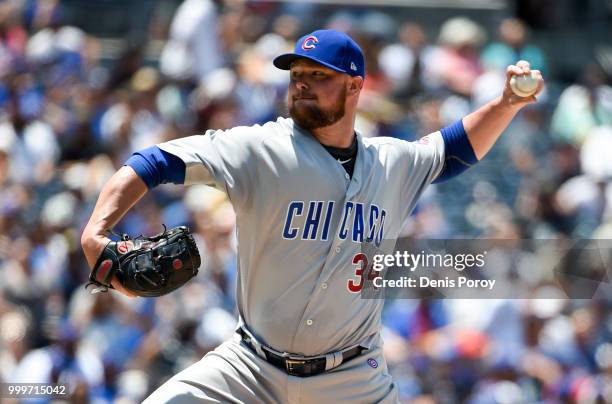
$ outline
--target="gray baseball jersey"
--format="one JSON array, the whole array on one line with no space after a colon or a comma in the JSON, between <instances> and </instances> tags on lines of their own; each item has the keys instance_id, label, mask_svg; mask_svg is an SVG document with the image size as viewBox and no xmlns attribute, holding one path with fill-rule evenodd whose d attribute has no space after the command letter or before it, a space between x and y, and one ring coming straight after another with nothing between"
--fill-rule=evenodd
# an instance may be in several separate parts
<instances>
[{"instance_id":1,"label":"gray baseball jersey","mask_svg":"<svg viewBox=\"0 0 612 404\"><path fill-rule=\"evenodd\" d=\"M359 291L362 282L353 261L364 241L380 244L382 240L396 240L403 223L426 186L436 178L444 165L444 142L439 131L416 143L386 137L368 138L357 133L358 150L352 178L312 135L295 126L291 119L279 118L276 122L227 130L209 131L204 135L182 138L158 145L161 149L179 157L186 165L185 184L211 184L226 192L237 214L238 268L237 301L240 319L259 340L276 350L311 356L328 353L359 343L371 348L378 346L383 302L379 299L361 299Z\"/></svg>"}]
</instances>

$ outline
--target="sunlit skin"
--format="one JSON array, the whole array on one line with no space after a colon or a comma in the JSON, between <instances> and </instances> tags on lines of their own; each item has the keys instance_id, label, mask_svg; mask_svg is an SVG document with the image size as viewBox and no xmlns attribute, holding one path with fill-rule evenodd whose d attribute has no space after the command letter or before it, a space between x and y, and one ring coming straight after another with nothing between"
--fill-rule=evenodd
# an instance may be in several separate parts
<instances>
[{"instance_id":1,"label":"sunlit skin","mask_svg":"<svg viewBox=\"0 0 612 404\"><path fill-rule=\"evenodd\" d=\"M288 89L288 106L292 116L298 125L300 124L300 117L308 113L308 109L313 110L319 109L326 118L332 118L333 123L318 127L306 127L323 145L344 148L349 147L352 143L354 135L354 125L357 109L358 98L363 84L363 78L351 76L334 70L307 59L299 59L292 63L290 70L290 81ZM333 116L342 109L342 102L344 98L344 114L340 116Z\"/></svg>"}]
</instances>

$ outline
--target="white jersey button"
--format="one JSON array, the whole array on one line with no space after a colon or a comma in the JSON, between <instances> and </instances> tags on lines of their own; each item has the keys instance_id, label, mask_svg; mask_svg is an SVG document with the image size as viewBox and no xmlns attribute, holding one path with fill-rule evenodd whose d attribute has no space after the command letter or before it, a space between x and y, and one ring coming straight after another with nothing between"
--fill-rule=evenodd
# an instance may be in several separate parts
<instances>
[{"instance_id":1,"label":"white jersey button","mask_svg":"<svg viewBox=\"0 0 612 404\"><path fill-rule=\"evenodd\" d=\"M310 326L313 324L313 320L312 319L308 319L306 322L307 325Z\"/></svg>"},{"instance_id":2,"label":"white jersey button","mask_svg":"<svg viewBox=\"0 0 612 404\"><path fill-rule=\"evenodd\" d=\"M336 253L340 253L341 252L341 248L340 247L336 247L335 250Z\"/></svg>"},{"instance_id":3,"label":"white jersey button","mask_svg":"<svg viewBox=\"0 0 612 404\"><path fill-rule=\"evenodd\" d=\"M350 179L350 175L347 173L345 173L345 177L346 179Z\"/></svg>"},{"instance_id":4,"label":"white jersey button","mask_svg":"<svg viewBox=\"0 0 612 404\"><path fill-rule=\"evenodd\" d=\"M326 290L328 286L327 283L322 283L321 286L321 288L325 290L325 288Z\"/></svg>"}]
</instances>

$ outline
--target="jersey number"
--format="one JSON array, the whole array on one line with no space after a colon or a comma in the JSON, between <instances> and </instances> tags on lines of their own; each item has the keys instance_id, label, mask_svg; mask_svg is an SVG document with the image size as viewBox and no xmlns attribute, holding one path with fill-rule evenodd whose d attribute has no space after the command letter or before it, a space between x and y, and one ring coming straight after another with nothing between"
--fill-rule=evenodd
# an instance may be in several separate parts
<instances>
[{"instance_id":1,"label":"jersey number","mask_svg":"<svg viewBox=\"0 0 612 404\"><path fill-rule=\"evenodd\" d=\"M359 253L354 256L352 261L353 265L356 265L355 271L355 275L359 279L349 279L347 284L349 291L353 293L357 293L361 291L364 285L364 277L368 280L373 280L377 275L373 270L371 266L368 265L369 263L368 257L363 253Z\"/></svg>"}]
</instances>

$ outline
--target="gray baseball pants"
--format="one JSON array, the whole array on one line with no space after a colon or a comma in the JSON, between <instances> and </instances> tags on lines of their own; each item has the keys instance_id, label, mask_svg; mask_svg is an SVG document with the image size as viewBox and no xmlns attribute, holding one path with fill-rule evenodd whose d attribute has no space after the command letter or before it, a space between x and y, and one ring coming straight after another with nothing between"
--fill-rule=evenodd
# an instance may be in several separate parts
<instances>
[{"instance_id":1,"label":"gray baseball pants","mask_svg":"<svg viewBox=\"0 0 612 404\"><path fill-rule=\"evenodd\" d=\"M152 393L143 403L148 404L169 403L173 404L196 403L301 403L305 404L348 403L398 403L398 392L389 374L380 348L375 348L337 367L319 375L308 377L298 377L289 375L260 357L242 342L241 337L235 333L233 338L225 342L194 364L177 374Z\"/></svg>"}]
</instances>

